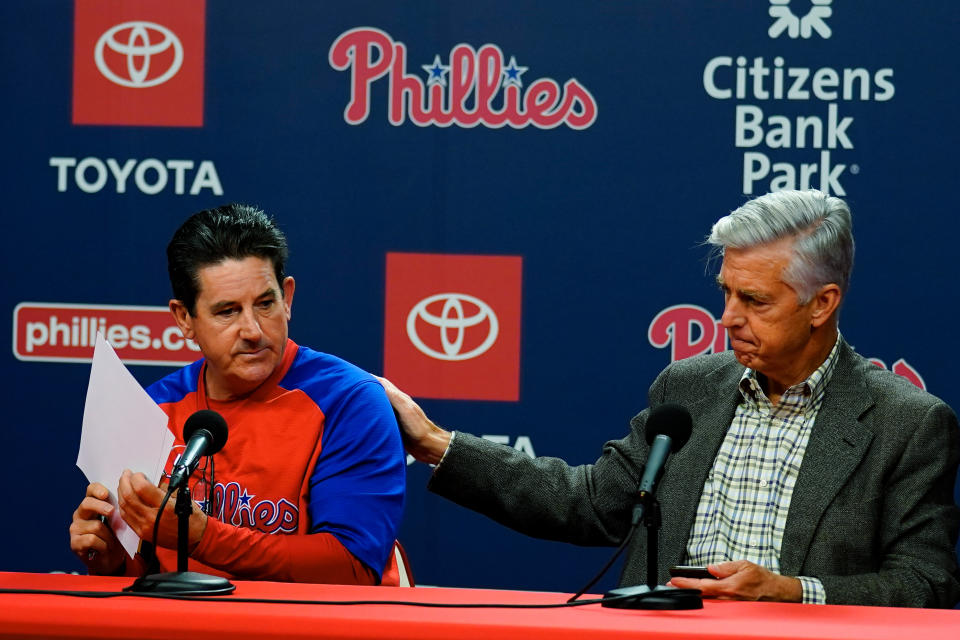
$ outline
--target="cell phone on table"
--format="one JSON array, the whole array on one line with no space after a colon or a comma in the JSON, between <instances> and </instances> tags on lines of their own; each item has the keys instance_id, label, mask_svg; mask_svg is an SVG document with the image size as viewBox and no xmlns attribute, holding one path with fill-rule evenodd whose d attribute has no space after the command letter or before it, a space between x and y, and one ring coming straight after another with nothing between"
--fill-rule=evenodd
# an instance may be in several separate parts
<instances>
[{"instance_id":1,"label":"cell phone on table","mask_svg":"<svg viewBox=\"0 0 960 640\"><path fill-rule=\"evenodd\" d=\"M678 566L672 566L669 570L671 577L678 577L702 579L717 579L714 575L710 574L705 566L697 566L682 565Z\"/></svg>"}]
</instances>

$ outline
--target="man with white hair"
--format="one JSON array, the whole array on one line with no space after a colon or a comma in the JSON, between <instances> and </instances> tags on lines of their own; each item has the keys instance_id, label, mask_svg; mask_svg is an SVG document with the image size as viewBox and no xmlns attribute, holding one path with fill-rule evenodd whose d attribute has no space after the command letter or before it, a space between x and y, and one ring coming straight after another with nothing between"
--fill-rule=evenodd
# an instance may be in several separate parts
<instances>
[{"instance_id":1,"label":"man with white hair","mask_svg":"<svg viewBox=\"0 0 960 640\"><path fill-rule=\"evenodd\" d=\"M643 433L651 409L668 402L685 406L694 418L691 439L669 462L658 487L663 523L658 571L661 584L669 579L668 567L681 564L704 564L715 579L672 578L672 586L701 589L705 596L818 603L951 607L960 600L955 548L960 516L952 495L960 453L960 432L954 412L944 402L857 355L838 333L838 313L849 286L854 250L849 208L841 199L810 190L771 193L748 202L715 224L707 241L723 258L717 281L726 299L722 322L729 335L732 350L671 363L649 389L649 408L633 418L627 437L607 443L595 464L572 467L555 458L533 458L461 432L451 433L437 427L407 395L383 381L400 419L407 450L419 460L437 465L428 488L528 535L586 545L617 545L627 533L638 484L650 451ZM638 536L629 549L620 585L643 584L647 573L643 536Z\"/></svg>"}]
</instances>

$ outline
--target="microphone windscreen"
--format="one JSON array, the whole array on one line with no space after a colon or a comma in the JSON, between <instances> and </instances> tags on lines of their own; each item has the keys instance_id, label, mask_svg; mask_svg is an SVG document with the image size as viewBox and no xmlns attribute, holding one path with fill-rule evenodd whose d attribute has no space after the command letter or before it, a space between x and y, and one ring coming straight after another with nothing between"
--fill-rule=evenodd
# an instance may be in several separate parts
<instances>
[{"instance_id":1,"label":"microphone windscreen","mask_svg":"<svg viewBox=\"0 0 960 640\"><path fill-rule=\"evenodd\" d=\"M198 430L204 429L211 434L211 442L204 454L212 455L220 451L227 441L228 430L226 421L220 414L213 410L205 409L194 412L185 422L183 430L183 442L188 442Z\"/></svg>"},{"instance_id":2,"label":"microphone windscreen","mask_svg":"<svg viewBox=\"0 0 960 640\"><path fill-rule=\"evenodd\" d=\"M652 444L657 435L665 435L671 438L671 451L676 452L686 443L692 433L692 418L688 410L681 405L667 403L652 408L646 422L645 429L645 436L648 444Z\"/></svg>"}]
</instances>

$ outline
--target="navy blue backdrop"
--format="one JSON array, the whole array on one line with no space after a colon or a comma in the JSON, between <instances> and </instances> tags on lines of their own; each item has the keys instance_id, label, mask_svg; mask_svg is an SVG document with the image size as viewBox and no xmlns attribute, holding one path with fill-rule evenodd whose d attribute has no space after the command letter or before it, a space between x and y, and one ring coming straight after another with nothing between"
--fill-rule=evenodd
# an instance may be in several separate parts
<instances>
[{"instance_id":1,"label":"navy blue backdrop","mask_svg":"<svg viewBox=\"0 0 960 640\"><path fill-rule=\"evenodd\" d=\"M75 464L91 352L71 332L73 318L104 317L109 325L169 299L163 250L174 228L193 211L231 201L256 204L277 217L291 244L290 272L298 282L291 337L407 384L438 423L493 437L529 452L587 464L645 406L646 387L671 358L723 347L713 333L723 305L700 245L712 222L749 198L777 188L815 187L847 198L854 215L858 259L840 330L858 350L959 406L951 359L957 353L954 257L960 226L951 192L957 181L957 31L960 6L951 1L839 0L650 0L627 2L339 2L20 0L0 3L0 115L5 235L3 305L12 351L0 364L8 406L1 431L7 520L0 571L82 570L68 550L67 525L86 484ZM585 581L611 552L528 539L425 492L429 468L411 464L402 539L423 584L571 591ZM486 352L461 360L436 358L466 352L441 348L439 328L410 313L414 303L452 287L484 304L461 301L463 314L486 318L463 335L477 343L491 335L487 309L497 313L500 332ZM121 328L111 338L144 386L173 369L135 361L174 362L188 351L150 342L139 359ZM450 266L450 276L418 271L414 254L431 254ZM497 306L493 268L506 258L514 271L500 284L513 293ZM414 349L405 324L411 316L428 349ZM393 265L414 264L409 288Z\"/></svg>"}]
</instances>

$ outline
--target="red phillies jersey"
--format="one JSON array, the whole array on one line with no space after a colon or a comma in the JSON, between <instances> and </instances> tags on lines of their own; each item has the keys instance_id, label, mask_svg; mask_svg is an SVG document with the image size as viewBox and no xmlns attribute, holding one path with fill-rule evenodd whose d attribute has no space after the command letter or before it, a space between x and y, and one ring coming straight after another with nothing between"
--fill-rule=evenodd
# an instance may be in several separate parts
<instances>
[{"instance_id":1,"label":"red phillies jersey","mask_svg":"<svg viewBox=\"0 0 960 640\"><path fill-rule=\"evenodd\" d=\"M358 580L344 574L344 566L356 558L379 579L389 559L401 517L405 485L405 460L393 412L381 386L371 375L340 359L287 342L279 369L249 397L228 403L207 399L203 382L204 360L191 364L150 386L147 391L169 417L176 442L167 467L168 473L183 443L182 428L187 418L199 409L212 409L222 414L228 425L228 439L223 449L213 457L212 516L200 542L191 554L191 570L248 578L342 582L362 581L363 567L348 567ZM206 508L200 470L192 477L193 498ZM159 549L158 556L166 571L176 567L176 550Z\"/></svg>"}]
</instances>

